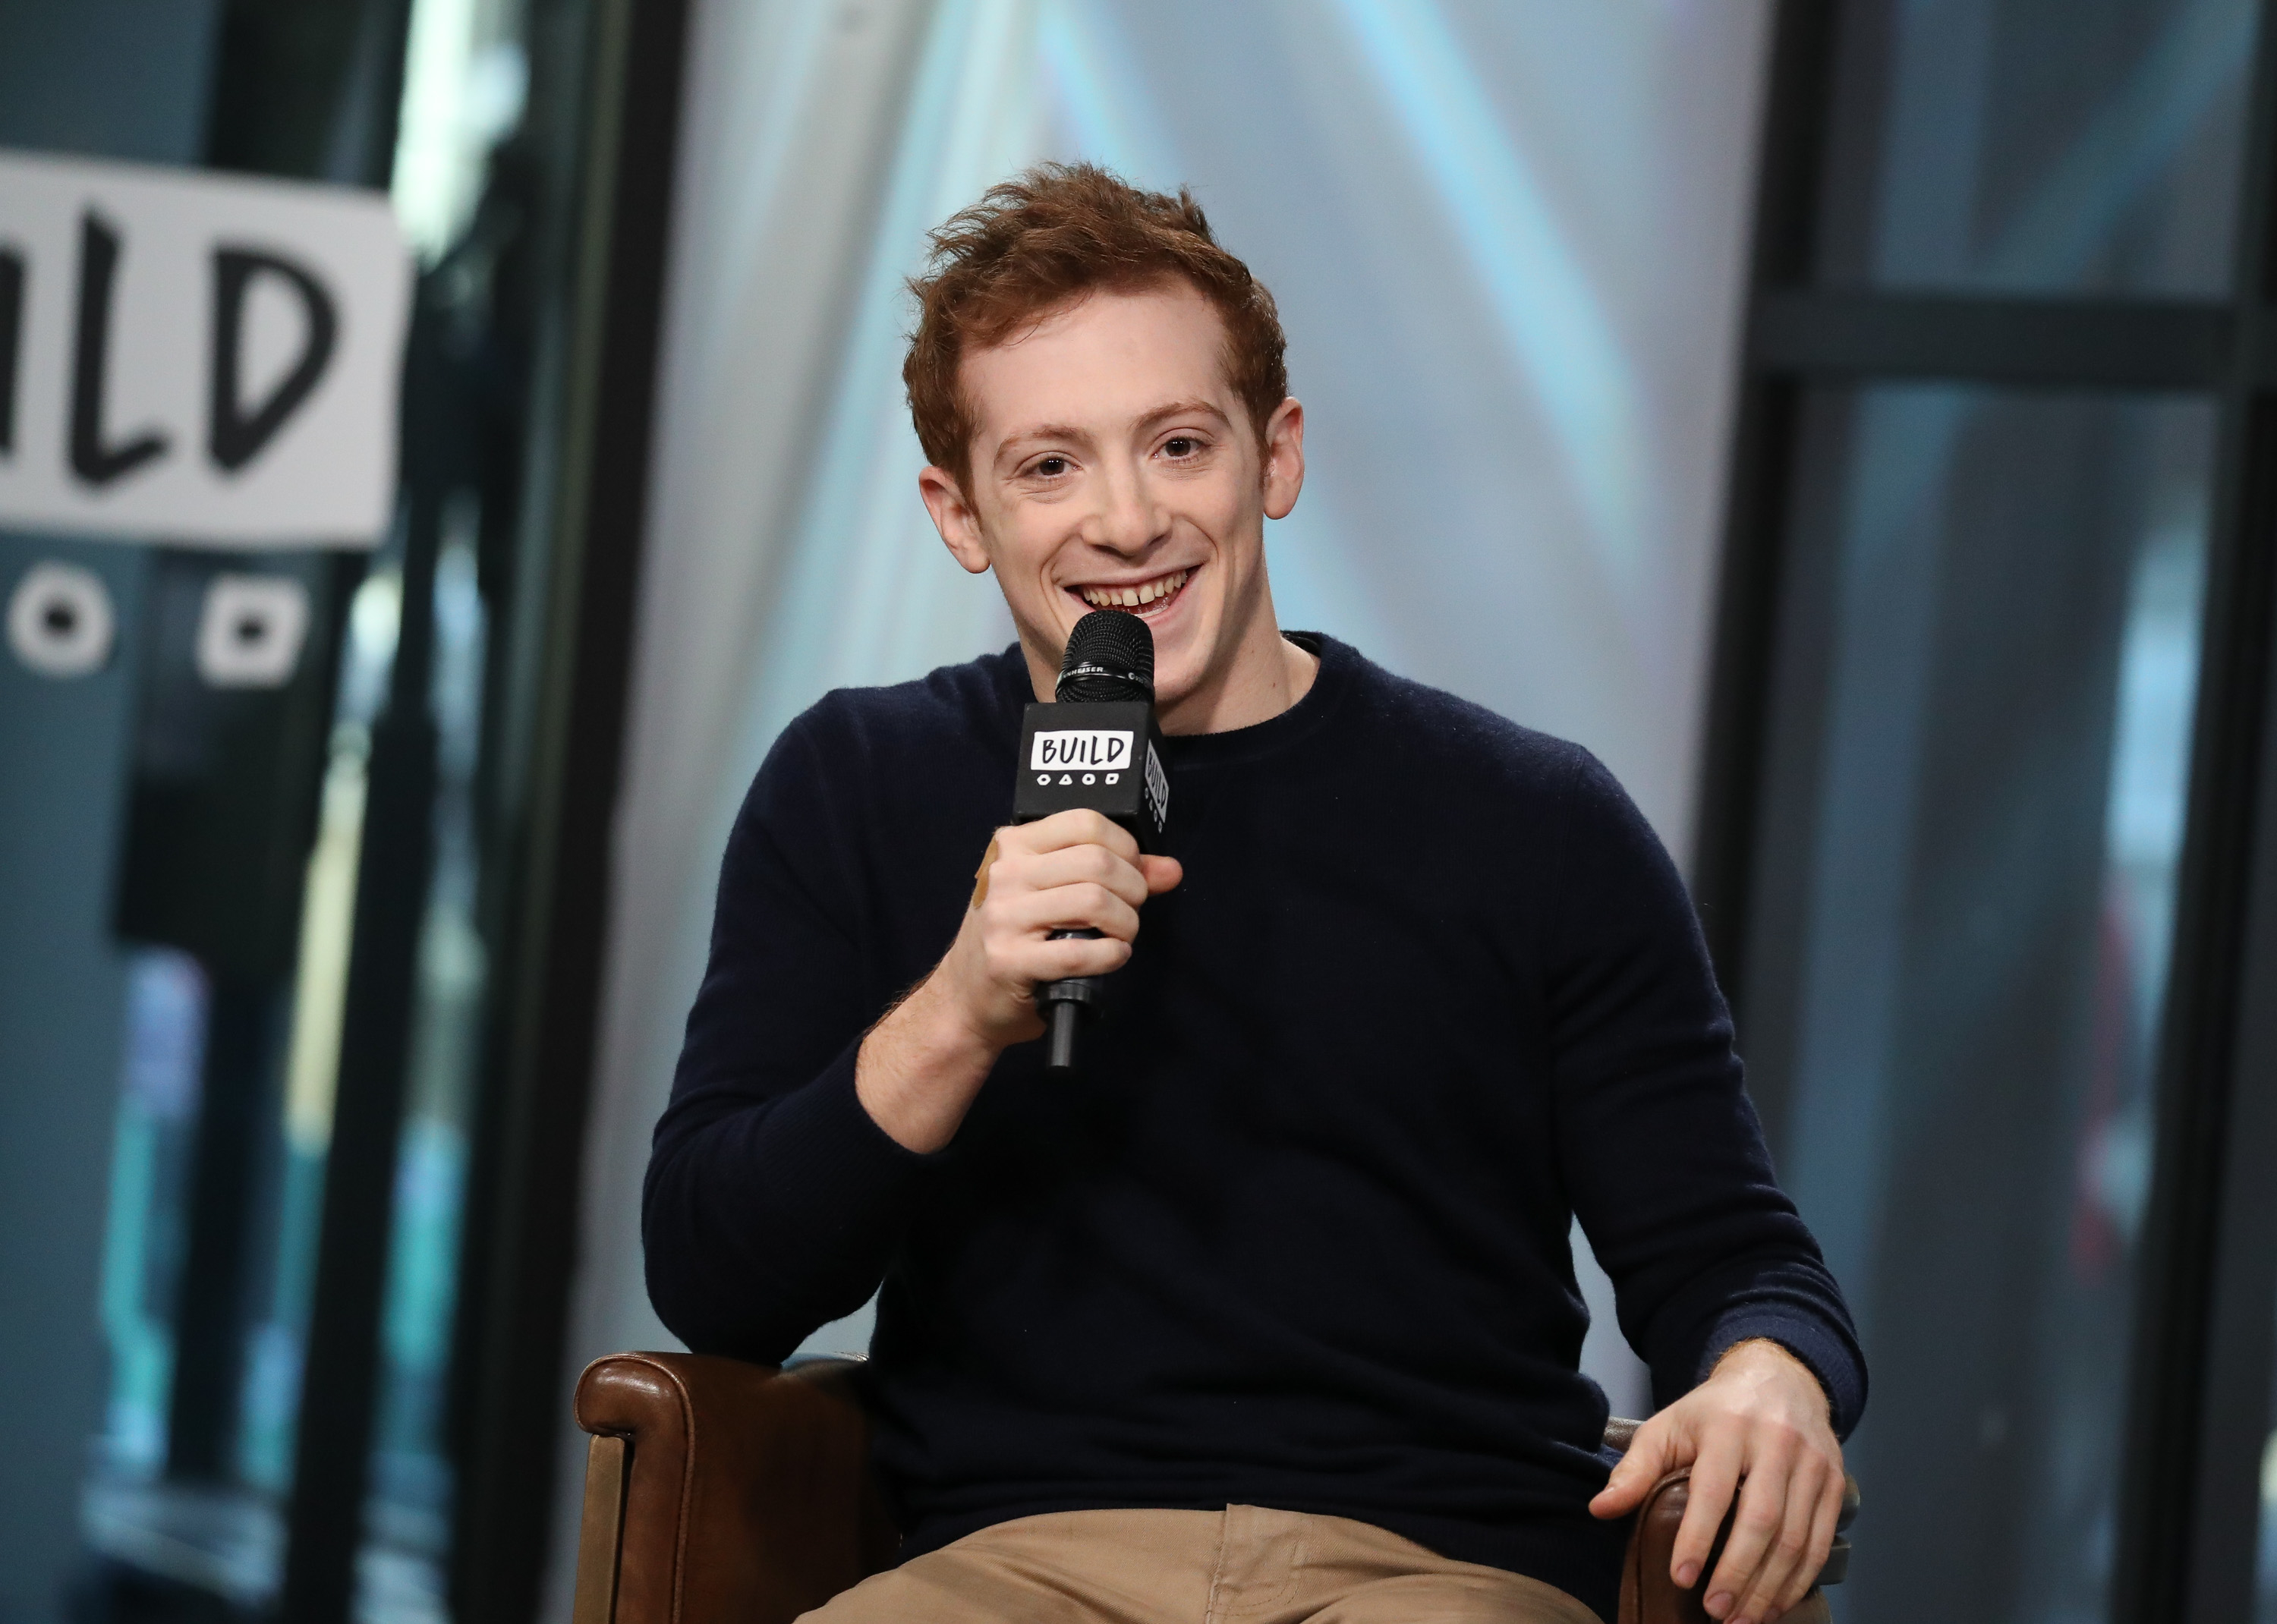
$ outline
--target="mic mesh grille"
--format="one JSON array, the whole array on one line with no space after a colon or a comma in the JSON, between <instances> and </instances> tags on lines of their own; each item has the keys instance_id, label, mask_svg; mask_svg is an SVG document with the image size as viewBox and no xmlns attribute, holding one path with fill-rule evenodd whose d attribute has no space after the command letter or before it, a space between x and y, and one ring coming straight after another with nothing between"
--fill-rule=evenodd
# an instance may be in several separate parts
<instances>
[{"instance_id":1,"label":"mic mesh grille","mask_svg":"<svg viewBox=\"0 0 2277 1624\"><path fill-rule=\"evenodd\" d=\"M1150 627L1137 615L1116 610L1097 610L1079 618L1070 635L1054 697L1061 702L1108 702L1153 700L1154 644Z\"/></svg>"}]
</instances>

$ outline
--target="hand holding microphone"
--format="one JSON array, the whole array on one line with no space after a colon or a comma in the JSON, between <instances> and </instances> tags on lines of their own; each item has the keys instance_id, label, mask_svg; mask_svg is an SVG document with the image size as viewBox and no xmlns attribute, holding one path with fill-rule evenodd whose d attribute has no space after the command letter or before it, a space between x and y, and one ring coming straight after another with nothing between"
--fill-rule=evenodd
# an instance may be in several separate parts
<instances>
[{"instance_id":1,"label":"hand holding microphone","mask_svg":"<svg viewBox=\"0 0 2277 1624\"><path fill-rule=\"evenodd\" d=\"M1106 976L1127 963L1140 924L1139 910L1149 898L1173 888L1182 877L1174 859L1141 853L1130 833L1093 809L1074 809L999 831L979 874L965 930L943 967L961 1000L1001 1046L1046 1035L1053 1006L1046 990L1062 982Z\"/></svg>"},{"instance_id":2,"label":"hand holding microphone","mask_svg":"<svg viewBox=\"0 0 2277 1624\"><path fill-rule=\"evenodd\" d=\"M1055 702L1027 707L1015 781L1015 824L1040 821L1075 808L1099 813L1130 835L1141 853L1159 854L1167 834L1170 786L1159 752L1160 735L1153 712L1154 644L1150 627L1136 615L1102 609L1082 617L1070 634L1055 687ZM1082 1021L1096 1013L1102 989L1096 975L1081 975L1040 983L1034 996L1047 1025L1047 1070L1065 1074L1076 1069L1077 1033ZM1100 935L1097 929L1072 926L1052 934L1053 941Z\"/></svg>"},{"instance_id":3,"label":"hand holding microphone","mask_svg":"<svg viewBox=\"0 0 2277 1624\"><path fill-rule=\"evenodd\" d=\"M902 1145L924 1154L948 1143L1004 1047L1045 1036L1055 1018L1070 1049L1083 1006L1067 996L1071 983L1109 975L1129 960L1143 902L1177 885L1183 875L1176 859L1141 847L1161 839L1170 793L1158 758L1150 801L1146 745L1156 738L1151 710L1151 632L1136 616L1098 611L1078 622L1063 661L1056 705L1030 705L1023 733L1012 825L1000 830L983 860L956 938L937 968L867 1035L857 1062L857 1093L873 1119ZM1125 732L1137 778L1124 769L1111 734ZM1116 634L1111 648L1094 641L1093 622ZM1141 665L1127 627L1145 639Z\"/></svg>"}]
</instances>

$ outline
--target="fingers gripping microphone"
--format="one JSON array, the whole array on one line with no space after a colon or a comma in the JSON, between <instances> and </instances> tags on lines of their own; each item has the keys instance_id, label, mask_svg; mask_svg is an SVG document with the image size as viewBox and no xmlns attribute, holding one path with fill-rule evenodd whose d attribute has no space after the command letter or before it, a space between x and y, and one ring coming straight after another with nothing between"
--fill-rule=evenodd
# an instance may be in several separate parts
<instances>
[{"instance_id":1,"label":"fingers gripping microphone","mask_svg":"<svg viewBox=\"0 0 2277 1624\"><path fill-rule=\"evenodd\" d=\"M1055 688L1055 703L1031 703L1025 711L1012 821L1024 823L1072 808L1095 809L1131 831L1143 852L1160 853L1166 835L1169 788L1158 747L1161 736L1153 712L1154 644L1150 628L1135 614L1104 609L1083 616L1070 636ZM1035 996L1047 1026L1047 1070L1062 1074L1074 1072L1078 1027L1096 1010L1104 985L1100 977L1075 977L1039 984ZM1053 939L1100 935L1085 929L1053 932Z\"/></svg>"}]
</instances>

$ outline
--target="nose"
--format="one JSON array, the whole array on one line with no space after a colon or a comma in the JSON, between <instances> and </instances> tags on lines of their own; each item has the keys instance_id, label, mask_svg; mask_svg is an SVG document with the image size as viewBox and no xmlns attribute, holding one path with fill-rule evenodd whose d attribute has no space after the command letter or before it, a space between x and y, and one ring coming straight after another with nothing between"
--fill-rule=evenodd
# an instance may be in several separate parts
<instances>
[{"instance_id":1,"label":"nose","mask_svg":"<svg viewBox=\"0 0 2277 1624\"><path fill-rule=\"evenodd\" d=\"M1127 461L1111 461L1100 487L1100 502L1087 538L1104 549L1127 558L1139 557L1161 537L1168 523L1137 467Z\"/></svg>"}]
</instances>

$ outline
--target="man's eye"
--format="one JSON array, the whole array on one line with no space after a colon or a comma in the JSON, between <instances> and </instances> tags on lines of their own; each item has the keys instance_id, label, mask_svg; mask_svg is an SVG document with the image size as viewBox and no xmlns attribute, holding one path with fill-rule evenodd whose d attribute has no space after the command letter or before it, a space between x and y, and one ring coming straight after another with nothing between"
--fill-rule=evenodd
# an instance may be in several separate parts
<instances>
[{"instance_id":1,"label":"man's eye","mask_svg":"<svg viewBox=\"0 0 2277 1624\"><path fill-rule=\"evenodd\" d=\"M1047 478L1055 478L1067 472L1069 465L1068 459L1060 456L1049 456L1039 460L1033 470L1037 474Z\"/></svg>"},{"instance_id":2,"label":"man's eye","mask_svg":"<svg viewBox=\"0 0 2277 1624\"><path fill-rule=\"evenodd\" d=\"M1181 436L1172 437L1164 444L1164 452L1174 459L1184 459L1196 454L1200 448L1200 444L1196 437Z\"/></svg>"}]
</instances>

